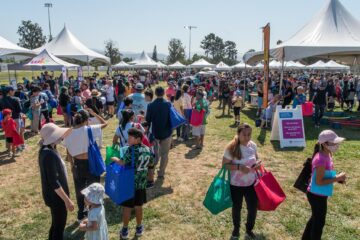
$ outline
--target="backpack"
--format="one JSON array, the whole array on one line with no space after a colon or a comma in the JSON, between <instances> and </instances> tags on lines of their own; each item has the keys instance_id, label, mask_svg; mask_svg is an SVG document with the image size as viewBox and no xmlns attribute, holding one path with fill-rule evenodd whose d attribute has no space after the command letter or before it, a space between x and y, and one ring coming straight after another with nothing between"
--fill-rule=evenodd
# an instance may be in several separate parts
<instances>
[{"instance_id":1,"label":"backpack","mask_svg":"<svg viewBox=\"0 0 360 240\"><path fill-rule=\"evenodd\" d=\"M303 168L300 174L294 184L294 187L299 190L303 192L303 193L307 193L307 190L310 182L312 170L312 158L307 158L303 165Z\"/></svg>"}]
</instances>

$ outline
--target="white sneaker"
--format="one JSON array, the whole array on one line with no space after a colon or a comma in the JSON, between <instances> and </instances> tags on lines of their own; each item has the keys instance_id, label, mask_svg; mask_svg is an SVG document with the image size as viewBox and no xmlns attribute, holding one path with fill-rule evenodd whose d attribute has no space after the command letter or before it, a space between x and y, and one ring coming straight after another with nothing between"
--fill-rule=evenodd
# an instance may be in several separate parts
<instances>
[{"instance_id":1,"label":"white sneaker","mask_svg":"<svg viewBox=\"0 0 360 240\"><path fill-rule=\"evenodd\" d=\"M184 140L184 139L180 137L176 139L178 140L176 141L183 142Z\"/></svg>"}]
</instances>

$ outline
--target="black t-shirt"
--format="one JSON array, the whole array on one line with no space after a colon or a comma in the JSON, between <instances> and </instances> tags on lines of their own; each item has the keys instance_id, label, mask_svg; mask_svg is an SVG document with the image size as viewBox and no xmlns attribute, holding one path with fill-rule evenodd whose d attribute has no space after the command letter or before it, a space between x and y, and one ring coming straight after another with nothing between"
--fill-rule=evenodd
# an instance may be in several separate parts
<instances>
[{"instance_id":1,"label":"black t-shirt","mask_svg":"<svg viewBox=\"0 0 360 240\"><path fill-rule=\"evenodd\" d=\"M16 97L9 96L5 96L0 102L0 111L7 108L12 110L12 118L15 119L19 119L20 117L21 110L21 106L20 99Z\"/></svg>"},{"instance_id":2,"label":"black t-shirt","mask_svg":"<svg viewBox=\"0 0 360 240\"><path fill-rule=\"evenodd\" d=\"M87 107L92 109L95 113L99 115L100 114L100 110L103 109L103 105L101 100L100 99L96 97L91 97L93 98L87 99L85 103Z\"/></svg>"},{"instance_id":3,"label":"black t-shirt","mask_svg":"<svg viewBox=\"0 0 360 240\"><path fill-rule=\"evenodd\" d=\"M118 92L119 96L120 94L124 94L125 92L125 86L121 80L119 80L117 85L118 87Z\"/></svg>"},{"instance_id":4,"label":"black t-shirt","mask_svg":"<svg viewBox=\"0 0 360 240\"><path fill-rule=\"evenodd\" d=\"M286 89L285 92L285 96L287 97L284 97L284 102L289 103L290 103L293 98L293 89L290 87ZM287 95L290 93L290 94L288 97Z\"/></svg>"},{"instance_id":5,"label":"black t-shirt","mask_svg":"<svg viewBox=\"0 0 360 240\"><path fill-rule=\"evenodd\" d=\"M70 96L66 94L60 94L59 99L59 105L64 108L64 107L68 106L67 105L70 101Z\"/></svg>"},{"instance_id":6,"label":"black t-shirt","mask_svg":"<svg viewBox=\"0 0 360 240\"><path fill-rule=\"evenodd\" d=\"M50 92L51 90L52 94L55 94L55 91L56 81L52 79L48 80L45 82L48 83L50 87Z\"/></svg>"},{"instance_id":7,"label":"black t-shirt","mask_svg":"<svg viewBox=\"0 0 360 240\"><path fill-rule=\"evenodd\" d=\"M326 93L327 93L326 89L318 89L315 91L315 95L313 103L316 105L326 105Z\"/></svg>"},{"instance_id":8,"label":"black t-shirt","mask_svg":"<svg viewBox=\"0 0 360 240\"><path fill-rule=\"evenodd\" d=\"M44 201L47 206L51 206L53 204L57 204L60 202L64 201L56 194L55 190L62 187L65 193L69 196L69 190L67 180L65 167L58 153L54 150L48 147L43 147L39 154L39 163L41 179L42 191Z\"/></svg>"}]
</instances>

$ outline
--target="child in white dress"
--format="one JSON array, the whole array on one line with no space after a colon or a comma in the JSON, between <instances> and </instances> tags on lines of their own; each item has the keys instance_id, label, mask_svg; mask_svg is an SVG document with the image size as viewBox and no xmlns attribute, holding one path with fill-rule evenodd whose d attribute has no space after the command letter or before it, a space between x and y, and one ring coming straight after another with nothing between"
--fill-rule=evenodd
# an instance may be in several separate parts
<instances>
[{"instance_id":1,"label":"child in white dress","mask_svg":"<svg viewBox=\"0 0 360 240\"><path fill-rule=\"evenodd\" d=\"M81 222L79 228L82 231L86 231L85 238L87 240L108 240L108 233L107 224L105 216L105 209L103 205L104 191L105 193L104 187L98 183L94 183L89 186L81 191L84 196L85 205L87 206L88 210L88 217Z\"/></svg>"}]
</instances>

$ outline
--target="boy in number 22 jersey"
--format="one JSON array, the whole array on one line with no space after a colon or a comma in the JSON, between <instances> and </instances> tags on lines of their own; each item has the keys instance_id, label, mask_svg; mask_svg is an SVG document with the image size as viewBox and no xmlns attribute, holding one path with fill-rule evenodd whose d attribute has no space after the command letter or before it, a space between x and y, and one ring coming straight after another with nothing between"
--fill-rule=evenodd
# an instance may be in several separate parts
<instances>
[{"instance_id":1,"label":"boy in number 22 jersey","mask_svg":"<svg viewBox=\"0 0 360 240\"><path fill-rule=\"evenodd\" d=\"M132 159L134 159L135 173L135 197L126 201L121 204L124 207L123 212L123 227L120 233L121 239L128 239L129 235L128 226L130 220L131 214L132 209L135 208L135 212L137 225L136 230L136 236L138 237L142 236L144 229L142 222L143 210L142 205L147 202L146 197L146 189L148 172L148 168L154 166L154 159L149 148L142 144L143 133L139 130L135 128L128 129L128 142L129 146L124 149L124 154L121 159L114 157L111 159L118 164L128 166L132 164Z\"/></svg>"}]
</instances>

